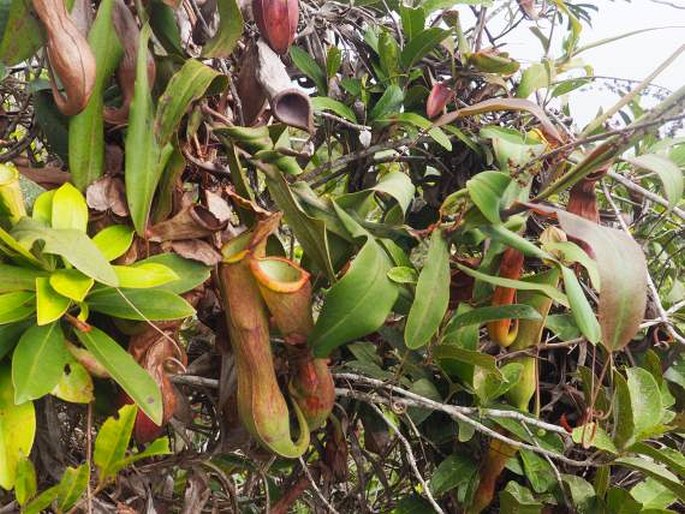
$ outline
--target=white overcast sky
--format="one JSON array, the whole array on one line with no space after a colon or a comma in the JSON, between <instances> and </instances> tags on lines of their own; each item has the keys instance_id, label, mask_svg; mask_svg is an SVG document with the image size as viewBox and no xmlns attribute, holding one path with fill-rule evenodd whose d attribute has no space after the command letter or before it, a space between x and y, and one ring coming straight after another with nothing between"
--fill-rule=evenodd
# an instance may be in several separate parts
<instances>
[{"instance_id":1,"label":"white overcast sky","mask_svg":"<svg viewBox=\"0 0 685 514\"><path fill-rule=\"evenodd\" d=\"M592 15L592 27L584 24L581 39L582 46L602 39L649 27L675 26L679 27L640 34L589 50L581 55L584 61L593 66L595 75L641 80L647 76L681 45L685 43L685 0L662 0L658 3L651 0L614 0L584 0L599 7L599 12ZM581 126L593 118L600 106L607 108L617 101L617 97L605 90L593 89L592 93L573 95L570 100L571 111ZM531 62L537 62L541 55L541 47L537 40L526 28L512 33L507 39L506 49L512 57L521 61L524 67ZM685 51L670 67L655 79L654 83L674 90L685 85ZM561 52L558 42L552 55L557 58ZM541 23L540 29L550 26Z\"/></svg>"}]
</instances>

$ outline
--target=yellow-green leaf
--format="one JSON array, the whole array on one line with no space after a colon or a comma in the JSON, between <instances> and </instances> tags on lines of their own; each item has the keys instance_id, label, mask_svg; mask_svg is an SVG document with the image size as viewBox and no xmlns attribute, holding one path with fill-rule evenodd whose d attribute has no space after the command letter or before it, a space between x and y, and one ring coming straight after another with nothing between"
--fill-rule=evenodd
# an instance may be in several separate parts
<instances>
[{"instance_id":1,"label":"yellow-green leaf","mask_svg":"<svg viewBox=\"0 0 685 514\"><path fill-rule=\"evenodd\" d=\"M56 292L63 296L78 302L82 302L90 290L94 283L94 279L85 275L77 270L73 269L61 269L54 272L49 278L49 284Z\"/></svg>"},{"instance_id":2,"label":"yellow-green leaf","mask_svg":"<svg viewBox=\"0 0 685 514\"><path fill-rule=\"evenodd\" d=\"M37 323L39 326L46 325L61 318L63 314L67 311L71 303L70 299L58 293L50 284L50 279L46 277L38 277L36 280L36 301Z\"/></svg>"}]
</instances>

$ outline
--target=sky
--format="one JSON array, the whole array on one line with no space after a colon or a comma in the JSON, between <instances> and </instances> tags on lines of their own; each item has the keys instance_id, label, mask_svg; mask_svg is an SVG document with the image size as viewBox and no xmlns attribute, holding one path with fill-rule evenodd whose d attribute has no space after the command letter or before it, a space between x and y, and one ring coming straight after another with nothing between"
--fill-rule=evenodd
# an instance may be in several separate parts
<instances>
[{"instance_id":1,"label":"sky","mask_svg":"<svg viewBox=\"0 0 685 514\"><path fill-rule=\"evenodd\" d=\"M583 0L599 7L599 12L593 14L591 27L584 23L581 39L581 46L603 39L646 28L670 25L678 27L643 33L595 48L581 54L582 59L593 66L595 75L640 80L644 79L681 45L685 44L685 0L614 0ZM581 92L570 97L571 112L581 127L595 116L600 106L607 108L617 101L618 97L604 88L594 88L592 94ZM511 33L507 38L506 50L524 65L539 61L542 51L537 39L529 33L527 27ZM670 67L653 82L674 91L685 84L685 51ZM562 53L558 44L555 48L555 57ZM542 29L549 26L541 24Z\"/></svg>"}]
</instances>

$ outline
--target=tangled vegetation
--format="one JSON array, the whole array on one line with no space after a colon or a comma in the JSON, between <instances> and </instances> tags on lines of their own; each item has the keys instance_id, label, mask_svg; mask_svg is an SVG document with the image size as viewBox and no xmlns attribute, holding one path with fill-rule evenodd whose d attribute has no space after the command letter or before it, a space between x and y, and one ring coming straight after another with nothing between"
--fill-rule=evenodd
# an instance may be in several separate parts
<instances>
[{"instance_id":1,"label":"tangled vegetation","mask_svg":"<svg viewBox=\"0 0 685 514\"><path fill-rule=\"evenodd\" d=\"M668 513L685 509L685 310L683 206L685 87L673 92L651 85L672 57L643 82L619 83L620 100L580 128L567 100L591 94L598 81L582 53L600 43L584 41L583 26L599 15L594 5L568 0L424 0L418 1L238 0L99 0L1 0L0 74L0 512L334 512ZM509 34L527 27L530 45L541 45L540 62L525 64L505 51Z\"/></svg>"}]
</instances>

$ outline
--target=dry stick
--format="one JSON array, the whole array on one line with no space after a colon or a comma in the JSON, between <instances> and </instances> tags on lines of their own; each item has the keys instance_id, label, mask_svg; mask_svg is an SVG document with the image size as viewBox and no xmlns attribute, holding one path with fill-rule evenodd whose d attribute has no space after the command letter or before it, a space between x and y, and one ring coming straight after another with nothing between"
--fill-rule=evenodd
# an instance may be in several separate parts
<instances>
[{"instance_id":1,"label":"dry stick","mask_svg":"<svg viewBox=\"0 0 685 514\"><path fill-rule=\"evenodd\" d=\"M427 408L444 412L456 419L472 426L478 431L484 434L518 449L523 448L544 456L545 455L568 465L576 467L595 467L599 464L590 459L583 461L578 461L534 445L517 441L501 434L464 414L458 411L450 410L450 405L437 404L443 407L437 409L433 406L436 402L415 400L408 398L390 400L374 393L363 393L350 389L336 388L336 395L354 399L370 404L375 404L379 403L391 406L400 403L407 407ZM563 433L568 437L569 434L564 430Z\"/></svg>"},{"instance_id":2,"label":"dry stick","mask_svg":"<svg viewBox=\"0 0 685 514\"><path fill-rule=\"evenodd\" d=\"M310 484L314 490L316 494L319 499L332 514L338 514L337 510L329 503L316 483L304 459L300 455L299 460L300 464Z\"/></svg>"},{"instance_id":3,"label":"dry stick","mask_svg":"<svg viewBox=\"0 0 685 514\"><path fill-rule=\"evenodd\" d=\"M613 171L610 171L606 174L612 179L619 183L631 191L636 193L669 209L669 204L667 200L635 183L632 181ZM685 220L685 211L678 207L673 207L670 212Z\"/></svg>"},{"instance_id":4,"label":"dry stick","mask_svg":"<svg viewBox=\"0 0 685 514\"><path fill-rule=\"evenodd\" d=\"M383 420L395 434L405 448L407 458L415 476L421 485L424 493L426 497L431 504L434 510L439 513L444 514L443 510L436 501L432 494L428 485L419 470L416 460L409 442L391 420L373 403L367 403Z\"/></svg>"},{"instance_id":5,"label":"dry stick","mask_svg":"<svg viewBox=\"0 0 685 514\"><path fill-rule=\"evenodd\" d=\"M562 427L533 418L516 411L503 410L499 409L467 407L441 403L392 385L377 379L375 379L352 373L334 373L334 378L365 384L374 387L388 390L403 395L406 399L411 400L420 407L443 412L455 417L476 416L481 416L512 419L523 423L527 423L538 428L563 435L568 436L567 431Z\"/></svg>"},{"instance_id":6,"label":"dry stick","mask_svg":"<svg viewBox=\"0 0 685 514\"><path fill-rule=\"evenodd\" d=\"M591 122L584 130L581 134L581 137L586 136L599 127L632 101L644 89L650 85L652 81L668 67L685 49L685 43L677 49L661 64L629 93L621 98L617 103L600 116Z\"/></svg>"},{"instance_id":7,"label":"dry stick","mask_svg":"<svg viewBox=\"0 0 685 514\"><path fill-rule=\"evenodd\" d=\"M87 409L86 443L86 462L88 467L91 468L92 456L92 407L93 403L89 401ZM93 514L92 495L92 491L90 481L89 479L87 482L87 510L88 514Z\"/></svg>"},{"instance_id":8,"label":"dry stick","mask_svg":"<svg viewBox=\"0 0 685 514\"><path fill-rule=\"evenodd\" d=\"M647 269L647 280L648 288L655 304L659 318L664 326L668 334L675 340L685 346L685 337L681 336L673 327L668 315L661 302L658 291L651 276ZM634 240L629 228L623 218L621 212L610 193L606 184L603 184L602 186L605 197L614 212L619 223L623 231Z\"/></svg>"}]
</instances>

